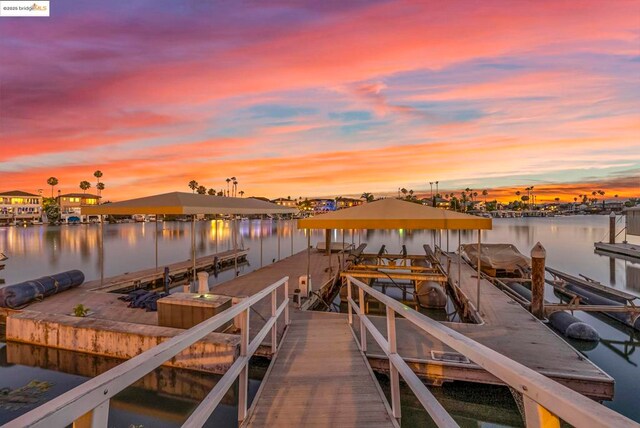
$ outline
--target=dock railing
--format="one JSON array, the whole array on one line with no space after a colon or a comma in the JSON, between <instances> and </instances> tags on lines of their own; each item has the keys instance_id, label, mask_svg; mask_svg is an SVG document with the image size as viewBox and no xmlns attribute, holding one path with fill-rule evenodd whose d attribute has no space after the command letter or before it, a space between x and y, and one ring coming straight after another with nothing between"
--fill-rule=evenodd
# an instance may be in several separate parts
<instances>
[{"instance_id":1,"label":"dock railing","mask_svg":"<svg viewBox=\"0 0 640 428\"><path fill-rule=\"evenodd\" d=\"M240 322L241 330L240 354L225 374L185 422L183 427L200 427L206 422L235 380L239 377L238 412L238 420L242 421L247 417L248 387L248 365L249 361L269 332L271 333L271 350L275 353L277 346L277 321L284 311L285 325L289 325L288 290L288 276L278 281L219 314L148 350L132 358L2 426L2 428L35 427L47 428L68 426L80 418L89 418L91 428L106 428L108 424L109 403L111 398L207 335L235 318ZM252 305L271 295L271 315L253 340L249 341L249 315ZM277 307L277 292L280 287L284 287L284 298L281 304Z\"/></svg>"},{"instance_id":2,"label":"dock railing","mask_svg":"<svg viewBox=\"0 0 640 428\"><path fill-rule=\"evenodd\" d=\"M388 357L391 388L391 406L394 417L401 418L399 374L401 376L439 427L454 427L458 425L397 352L396 331L396 313L405 319L491 373L521 395L523 400L526 427L560 427L560 419L576 427L639 427L640 425L612 410L564 386L424 315L376 290L364 283L347 275L348 287L348 322L353 329L353 312L358 316L360 335L359 347L365 354L367 349L367 331ZM387 338L379 331L365 313L365 298L367 294L385 305L386 313ZM358 290L358 304L353 299L352 290L354 284Z\"/></svg>"}]
</instances>

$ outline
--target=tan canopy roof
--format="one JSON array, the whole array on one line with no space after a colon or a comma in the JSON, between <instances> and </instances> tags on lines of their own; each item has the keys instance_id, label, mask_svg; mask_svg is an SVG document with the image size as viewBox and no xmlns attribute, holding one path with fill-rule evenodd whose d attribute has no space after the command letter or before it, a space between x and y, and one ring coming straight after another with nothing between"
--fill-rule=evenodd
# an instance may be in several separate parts
<instances>
[{"instance_id":1,"label":"tan canopy roof","mask_svg":"<svg viewBox=\"0 0 640 428\"><path fill-rule=\"evenodd\" d=\"M193 215L200 214L281 214L296 213L297 209L285 207L261 200L250 198L241 198L225 197L178 192L173 192L112 203L82 207L81 212L85 215L121 215L144 214Z\"/></svg>"},{"instance_id":2,"label":"tan canopy roof","mask_svg":"<svg viewBox=\"0 0 640 428\"><path fill-rule=\"evenodd\" d=\"M395 199L384 199L381 200L325 214L321 214L311 218L298 220L298 229L443 229L492 229L492 219L474 216L426 206L411 202Z\"/></svg>"}]
</instances>

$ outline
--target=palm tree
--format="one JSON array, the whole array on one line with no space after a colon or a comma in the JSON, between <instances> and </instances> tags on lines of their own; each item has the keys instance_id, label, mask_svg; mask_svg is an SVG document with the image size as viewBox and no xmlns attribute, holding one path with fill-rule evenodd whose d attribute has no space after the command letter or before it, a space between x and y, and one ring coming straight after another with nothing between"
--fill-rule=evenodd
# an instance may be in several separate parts
<instances>
[{"instance_id":1,"label":"palm tree","mask_svg":"<svg viewBox=\"0 0 640 428\"><path fill-rule=\"evenodd\" d=\"M211 189L208 189L207 194L213 196L217 195L216 194L216 192L213 188L209 188Z\"/></svg>"},{"instance_id":2,"label":"palm tree","mask_svg":"<svg viewBox=\"0 0 640 428\"><path fill-rule=\"evenodd\" d=\"M245 192L241 190L239 193L242 198L243 196L245 193Z\"/></svg>"},{"instance_id":3,"label":"palm tree","mask_svg":"<svg viewBox=\"0 0 640 428\"><path fill-rule=\"evenodd\" d=\"M57 178L55 177L51 177L47 179L47 184L51 186L52 190L51 191L51 198L53 199L54 192L54 188L59 182Z\"/></svg>"},{"instance_id":4,"label":"palm tree","mask_svg":"<svg viewBox=\"0 0 640 428\"><path fill-rule=\"evenodd\" d=\"M103 182L99 182L98 184L97 182L96 188L97 188L99 192L99 196L101 196L101 192L105 189L105 184ZM98 200L99 202L99 199Z\"/></svg>"},{"instance_id":5,"label":"palm tree","mask_svg":"<svg viewBox=\"0 0 640 428\"><path fill-rule=\"evenodd\" d=\"M366 203L367 202L372 202L374 199L374 195L368 192L366 192L361 195L360 199L364 199Z\"/></svg>"},{"instance_id":6,"label":"palm tree","mask_svg":"<svg viewBox=\"0 0 640 428\"><path fill-rule=\"evenodd\" d=\"M482 195L484 196L485 202L485 207L487 202L486 201L488 193L488 192L486 189L482 191Z\"/></svg>"},{"instance_id":7,"label":"palm tree","mask_svg":"<svg viewBox=\"0 0 640 428\"><path fill-rule=\"evenodd\" d=\"M104 175L103 174L100 170L96 170L93 175L95 176L97 180L97 184L101 183L100 182L100 178ZM97 189L97 186L96 187Z\"/></svg>"},{"instance_id":8,"label":"palm tree","mask_svg":"<svg viewBox=\"0 0 640 428\"><path fill-rule=\"evenodd\" d=\"M86 194L86 190L87 190L91 187L91 183L87 181L81 181L79 187L84 191L82 192Z\"/></svg>"},{"instance_id":9,"label":"palm tree","mask_svg":"<svg viewBox=\"0 0 640 428\"><path fill-rule=\"evenodd\" d=\"M198 187L198 182L196 180L191 180L188 184L188 186L192 191L194 194Z\"/></svg>"},{"instance_id":10,"label":"palm tree","mask_svg":"<svg viewBox=\"0 0 640 428\"><path fill-rule=\"evenodd\" d=\"M235 177L231 177L232 183L232 189L233 197L236 197L237 191L237 183L238 185L237 178Z\"/></svg>"},{"instance_id":11,"label":"palm tree","mask_svg":"<svg viewBox=\"0 0 640 428\"><path fill-rule=\"evenodd\" d=\"M229 196L229 185L231 181L231 179L230 178L226 178L226 180L225 180L227 184L227 196Z\"/></svg>"},{"instance_id":12,"label":"palm tree","mask_svg":"<svg viewBox=\"0 0 640 428\"><path fill-rule=\"evenodd\" d=\"M199 186L198 186L196 190L198 194L202 194L202 195L206 194L207 190L207 188L205 186L201 185Z\"/></svg>"}]
</instances>

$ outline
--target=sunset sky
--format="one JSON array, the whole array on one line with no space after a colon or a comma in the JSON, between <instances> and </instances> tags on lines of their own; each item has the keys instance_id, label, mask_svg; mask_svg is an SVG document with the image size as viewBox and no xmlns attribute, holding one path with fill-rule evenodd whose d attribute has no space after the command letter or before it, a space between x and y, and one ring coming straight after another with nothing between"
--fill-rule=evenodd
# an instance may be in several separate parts
<instances>
[{"instance_id":1,"label":"sunset sky","mask_svg":"<svg viewBox=\"0 0 640 428\"><path fill-rule=\"evenodd\" d=\"M579 193L602 189L608 197L640 196L640 1L385 1L251 2L146 1L96 2L52 0L50 18L0 18L0 190L51 191L45 181L52 175L59 179L62 192L79 191L80 180L95 182L93 170L102 169L105 199L116 200L173 190L190 191L186 184L193 178L208 188L223 189L226 177L235 176L247 196L287 197L394 193L399 187L429 192L429 181L439 181L439 190L488 189L491 196L514 200L513 191L532 185L540 191L539 201L559 196L568 201Z\"/></svg>"}]
</instances>

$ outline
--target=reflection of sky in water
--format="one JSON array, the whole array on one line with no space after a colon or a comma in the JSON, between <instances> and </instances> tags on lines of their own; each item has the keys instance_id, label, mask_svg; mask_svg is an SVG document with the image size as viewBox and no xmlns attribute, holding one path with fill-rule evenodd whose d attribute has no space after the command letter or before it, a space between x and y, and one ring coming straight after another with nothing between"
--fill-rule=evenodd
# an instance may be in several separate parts
<instances>
[{"instance_id":1,"label":"reflection of sky in water","mask_svg":"<svg viewBox=\"0 0 640 428\"><path fill-rule=\"evenodd\" d=\"M594 254L593 245L595 241L608 239L608 216L573 216L569 217L514 219L494 219L494 230L483 232L483 242L497 242L514 243L526 256L538 240L547 248L547 264L575 275L581 273L602 282L640 294L640 265L621 259L614 259ZM88 280L100 278L100 227L96 225L50 227L46 226L0 228L0 250L10 256L5 270L0 275L9 284L70 269L81 269ZM129 224L106 225L104 236L104 274L109 276L155 266L154 223ZM364 242L369 243L368 252L377 252L381 245L385 244L389 252L399 252L404 243L412 253L423 253L422 244L440 242L443 248L447 249L447 232L401 230L353 231L347 230L344 241L357 243ZM238 239L240 246L250 247L249 266L241 269L245 273L260 266L260 239L262 235L263 263L267 264L278 257L276 221L252 221L239 221L240 235ZM190 223L168 222L158 224L158 257L160 266L189 258L191 241ZM196 249L199 256L232 249L230 222L196 222ZM291 255L291 234L293 233L294 253L303 250L306 244L305 232L297 230L292 222L283 221L281 227L280 257ZM461 242L477 242L477 231L462 232ZM449 247L452 251L457 245L457 232L453 231L449 235ZM314 245L323 239L323 231L312 231L312 241ZM232 272L225 272L211 282L220 282L232 277ZM333 241L342 241L342 231L333 231ZM640 238L628 236L630 242L640 243ZM627 281L627 274L635 280Z\"/></svg>"},{"instance_id":2,"label":"reflection of sky in water","mask_svg":"<svg viewBox=\"0 0 640 428\"><path fill-rule=\"evenodd\" d=\"M640 295L640 264L594 254L593 242L608 239L608 216L574 216L570 217L514 219L494 219L493 230L483 232L483 242L514 243L526 256L538 240L546 247L548 265L575 275L580 273L618 288ZM5 270L0 275L8 284L70 269L81 269L89 280L100 278L100 227L96 225L54 227L0 228L0 250L10 256ZM616 392L614 401L606 404L634 419L640 420L640 407L634 402L640 391L637 381L640 377L640 355L629 343L639 343L640 336L603 317L595 317L582 313L575 314L595 327L603 339L595 348L582 350L590 359L616 379ZM153 223L106 225L104 244L105 249L104 268L106 276L153 267L155 262ZM367 242L367 252L376 252L385 243L389 252L399 252L403 243L411 253L423 253L422 245L440 241L443 248L447 247L447 232L393 230L384 231L345 231L345 242ZM260 235L263 239L263 260L265 265L278 257L276 221L264 221L262 225L257 221L240 221L241 244L250 248L249 258L250 266L241 268L246 273L260 266ZM168 222L159 224L159 259L160 265L190 258L190 223ZM218 222L218 227L212 222L196 222L197 252L199 256L232 249L229 222ZM289 222L282 222L280 257L291 255L291 235L293 232L294 252L302 251L306 245L306 236ZM61 376L66 379L55 379L61 385L79 383L82 379L48 371L41 381ZM477 242L477 232L462 232L462 243ZM211 278L211 283L218 283L232 278L232 271L226 271L217 278ZM456 231L449 234L449 247L452 251L457 244L458 237ZM311 240L314 245L323 239L323 231L313 231ZM334 241L342 241L342 233L336 230L333 235ZM628 236L629 242L640 243L640 238ZM30 380L32 371L38 375L42 369L28 369ZM547 289L547 299L554 299L552 291ZM1 367L3 380L5 374L7 369Z\"/></svg>"}]
</instances>

